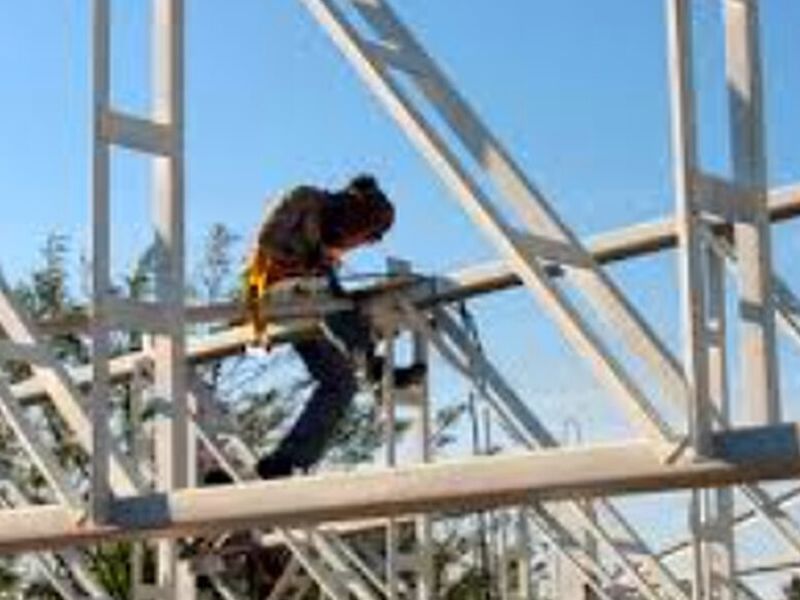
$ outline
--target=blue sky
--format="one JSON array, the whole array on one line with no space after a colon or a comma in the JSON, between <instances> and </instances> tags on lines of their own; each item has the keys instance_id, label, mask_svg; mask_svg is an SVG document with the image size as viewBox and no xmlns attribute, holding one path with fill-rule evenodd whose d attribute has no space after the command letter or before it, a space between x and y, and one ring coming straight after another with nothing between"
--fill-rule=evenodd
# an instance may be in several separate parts
<instances>
[{"instance_id":1,"label":"blue sky","mask_svg":"<svg viewBox=\"0 0 800 600\"><path fill-rule=\"evenodd\" d=\"M265 198L300 182L337 186L359 171L375 172L398 205L399 221L383 247L356 257L352 270L375 270L389 253L409 258L425 272L440 272L495 256L453 201L298 1L255 0L187 0L187 228L191 267L204 233L213 222L223 222L248 239L261 214ZM394 5L574 230L585 235L668 214L672 207L663 7L662 0L566 0L554 1L442 0L397 0ZM88 239L89 127L89 2L0 1L0 200L6 208L0 232L0 267L13 279L30 270L49 231L68 234L77 254ZM577 414L602 438L627 432L619 416L601 403L595 384L522 291L478 303L490 346L503 366L557 431L566 415ZM796 109L800 88L800 3L792 0L762 1L771 184L778 185L800 180L800 111ZM728 173L727 124L719 2L697 1L696 41L703 166L723 175ZM146 160L126 153L115 153L113 177L113 246L116 272L123 272L149 240L149 173ZM121 107L145 114L150 95L146 2L114 2L114 97ZM614 274L672 345L677 348L677 300L672 259L667 255L615 269ZM778 228L775 249L778 267L795 276L796 225ZM786 386L798 366L796 352L784 355Z\"/></svg>"},{"instance_id":2,"label":"blue sky","mask_svg":"<svg viewBox=\"0 0 800 600\"><path fill-rule=\"evenodd\" d=\"M441 188L298 3L239 0L234 3L189 1L187 82L188 212L190 240L194 244L210 222L221 220L244 233L260 213L263 198L302 180L337 185L358 170L377 172L400 206L401 214L390 249L436 267L468 260L484 251ZM580 232L593 232L663 214L670 209L667 103L664 66L663 9L661 1L518 3L471 2L469 11L454 13L450 2L402 1L401 11L490 124L553 201L570 224ZM15 209L3 231L4 268L13 274L27 268L36 257L36 244L49 230L64 230L82 244L86 231L88 135L88 2L2 4L0 68L4 74L0 147L0 193ZM789 59L797 49L791 33L800 17L800 8L789 0L771 0L765 10L769 87L782 93L772 96L769 107L781 125L770 128L773 181L790 181L794 175L791 150L798 120L790 99L799 82ZM145 3L115 2L114 96L123 107L145 112L150 95ZM703 139L704 162L719 171L726 167L726 131L718 33L706 2L698 23L698 73L703 76ZM115 162L115 231L120 265L147 238L148 184L145 160L123 154ZM435 243L422 245L417 240L442 238L463 244L463 254L437 253Z\"/></svg>"}]
</instances>

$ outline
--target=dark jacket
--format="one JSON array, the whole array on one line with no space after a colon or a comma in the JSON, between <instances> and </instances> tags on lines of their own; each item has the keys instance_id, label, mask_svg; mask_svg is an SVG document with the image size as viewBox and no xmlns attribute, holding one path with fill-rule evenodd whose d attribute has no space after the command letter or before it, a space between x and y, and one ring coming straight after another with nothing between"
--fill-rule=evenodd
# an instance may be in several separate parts
<instances>
[{"instance_id":1,"label":"dark jacket","mask_svg":"<svg viewBox=\"0 0 800 600\"><path fill-rule=\"evenodd\" d=\"M330 194L323 190L309 186L298 186L269 205L258 235L257 251L274 265L298 275L318 273L326 268L326 255L322 237L323 218L327 206L330 202Z\"/></svg>"}]
</instances>

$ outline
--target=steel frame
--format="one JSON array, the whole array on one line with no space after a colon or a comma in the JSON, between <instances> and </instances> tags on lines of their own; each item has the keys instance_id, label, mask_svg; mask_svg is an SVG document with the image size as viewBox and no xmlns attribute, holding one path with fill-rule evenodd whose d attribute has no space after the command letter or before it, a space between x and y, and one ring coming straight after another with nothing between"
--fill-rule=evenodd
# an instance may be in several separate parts
<instances>
[{"instance_id":1,"label":"steel frame","mask_svg":"<svg viewBox=\"0 0 800 600\"><path fill-rule=\"evenodd\" d=\"M544 534L600 598L610 598L623 586L641 597L707 600L757 596L738 578L768 566L737 569L735 527L759 518L800 554L800 528L782 508L796 493L772 496L759 482L800 473L800 432L796 424L781 423L775 319L800 341L800 304L772 271L769 221L800 215L800 191L793 189L767 192L757 0L724 0L728 86L731 100L732 179L725 180L698 170L693 90L690 0L667 0L677 217L609 234L584 244L571 232L385 0L306 0L302 2L502 255L504 262L454 274L440 281L374 291L372 302L382 324L390 359L398 327L413 330L416 358L427 361L428 345L477 386L528 453L453 463L431 462L427 388L418 404L421 467L397 467L393 435L386 446L388 470L265 483L242 483L232 488L193 490L196 441L206 444L222 464L231 467L214 434L201 422L197 386L188 381L188 362L241 351L250 333L240 328L187 347L185 325L193 320L216 320L239 310L229 305L187 310L184 304L183 0L153 0L154 98L151 116L127 115L110 103L110 1L94 0L93 90L92 300L87 320L93 347L91 368L66 371L50 354L0 278L0 324L8 339L0 342L0 359L29 362L36 377L13 387L0 382L0 412L49 485L58 504L0 511L0 551L53 548L117 538L149 536L159 537L158 597L192 599L193 575L169 538L270 522L281 527L278 538L295 553L281 586L295 595L312 581L333 598L402 598L406 592L397 576L396 519L417 512L418 598L433 598L431 511L455 506L465 509L519 503L527 521ZM616 445L559 450L555 438L457 324L445 303L521 283L527 287L627 414L644 439ZM154 220L160 253L155 301L137 302L112 296L110 278L109 171L114 145L152 157L154 178ZM682 366L600 265L670 247L677 247L684 328L684 358ZM144 356L153 361L153 394L170 407L156 428L155 492L148 491L140 470L115 448L108 429L110 385L131 373ZM649 548L607 494L692 488L691 539L660 553ZM26 419L26 405L46 396L92 457L91 503L80 499ZM288 528L326 520L368 516L388 517L385 578L360 565L344 541L326 528L302 532ZM739 365L753 428L735 428L730 424L724 274L726 266L737 274L742 346ZM626 354L640 358L671 401L687 412L686 432L663 419L649 390L591 321L595 316L611 324ZM275 312L292 323L278 329L287 335L314 326L315 315L349 307L345 301L321 299ZM110 335L113 329L145 330L154 336L146 353L110 360ZM453 149L425 114L408 88L414 87L462 145ZM691 590L665 562L686 549L694 550ZM574 519L591 534L619 571L615 574L569 526ZM395 396L388 359L383 397L388 432L393 432ZM734 515L731 484L737 484L754 509ZM577 497L598 497L591 515ZM547 502L566 499L568 517ZM79 579L90 594L99 594L95 583ZM570 299L567 288L583 297L581 308ZM359 24L347 15L345 4L364 20ZM513 220L502 215L501 201L513 210ZM479 183L478 174L494 185L492 193ZM91 382L90 403L81 390ZM301 569L312 577L297 580Z\"/></svg>"}]
</instances>

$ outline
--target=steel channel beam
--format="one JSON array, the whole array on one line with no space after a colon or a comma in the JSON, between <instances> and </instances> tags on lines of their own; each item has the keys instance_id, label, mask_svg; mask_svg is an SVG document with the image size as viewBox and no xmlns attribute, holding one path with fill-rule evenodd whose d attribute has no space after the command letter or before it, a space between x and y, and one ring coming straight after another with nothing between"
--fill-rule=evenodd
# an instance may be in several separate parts
<instances>
[{"instance_id":1,"label":"steel channel beam","mask_svg":"<svg viewBox=\"0 0 800 600\"><path fill-rule=\"evenodd\" d=\"M743 389L747 392L748 417L752 424L778 423L780 419L779 387L775 337L775 310L771 284L772 263L769 219L766 207L767 173L759 24L759 2L748 0L724 0L725 31L725 60L729 98L733 184L746 193L750 217L734 222L734 241L738 257L739 304L740 320L740 357Z\"/></svg>"}]
</instances>

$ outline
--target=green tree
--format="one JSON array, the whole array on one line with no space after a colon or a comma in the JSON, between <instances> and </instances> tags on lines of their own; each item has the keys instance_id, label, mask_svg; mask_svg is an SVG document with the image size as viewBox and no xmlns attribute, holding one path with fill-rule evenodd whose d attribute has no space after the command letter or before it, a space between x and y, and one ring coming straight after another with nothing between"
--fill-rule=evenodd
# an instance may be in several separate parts
<instances>
[{"instance_id":1,"label":"green tree","mask_svg":"<svg viewBox=\"0 0 800 600\"><path fill-rule=\"evenodd\" d=\"M46 240L41 253L41 265L35 268L29 277L16 285L15 294L25 311L35 319L58 323L66 321L79 313L86 300L73 294L70 284L68 238L59 234L51 234ZM55 455L70 479L80 488L88 475L88 458L51 405L47 402L29 413L43 440L55 449ZM127 599L130 587L128 582L130 544L120 543L81 550L91 569L112 598L122 600ZM39 472L29 463L9 435L4 435L5 428L0 426L0 465L32 501L52 501L52 496ZM49 336L45 340L58 359L68 365L86 364L90 358L85 335L68 332ZM13 572L13 564L7 567L4 563L0 568L0 585L23 590L25 597L46 599L61 598L45 579L37 578L24 582ZM28 377L32 374L27 365L11 364L5 367L6 374L13 382Z\"/></svg>"},{"instance_id":2,"label":"green tree","mask_svg":"<svg viewBox=\"0 0 800 600\"><path fill-rule=\"evenodd\" d=\"M233 285L235 277L235 260L233 254L233 249L240 237L223 224L214 222L207 233L204 241L202 258L196 269L195 276L195 287L199 289L199 298L209 302L232 297L238 291Z\"/></svg>"},{"instance_id":3,"label":"green tree","mask_svg":"<svg viewBox=\"0 0 800 600\"><path fill-rule=\"evenodd\" d=\"M242 356L224 359L203 366L199 372L216 392L223 406L236 423L243 439L257 452L266 451L266 441L272 432L285 427L307 395L310 382L291 353L275 351L267 359ZM69 269L69 244L66 237L56 234L47 239L41 254L41 265L16 287L17 295L30 315L39 320L61 321L79 314L87 299L72 292ZM222 224L214 224L206 236L200 261L192 271L194 279L188 290L203 303L235 298L238 292L235 246L239 238ZM377 402L365 395L354 403L327 457L327 461L348 464L362 461L372 456L384 439ZM132 544L115 542L81 550L91 570L113 599L124 600L130 593ZM78 485L85 485L88 474L88 459L54 409L45 404L36 413L36 422L43 438L54 447L63 467ZM0 471L11 474L29 496L42 501L52 501L45 482L25 458L4 424L0 421ZM144 300L152 299L158 251L153 245L142 253L130 271L119 278L118 290L121 295ZM23 590L28 597L43 598L58 597L45 580L22 581L19 577L12 557L0 561L0 591ZM89 357L86 334L60 333L47 339L61 360L70 365L87 364ZM456 402L436 414L435 444L443 447L454 440L451 432L465 413L464 403ZM489 597L477 595L487 577L480 567L463 572L462 578L447 590L446 597L454 600ZM131 384L121 383L114 386L112 402L123 433L122 439L131 440ZM260 556L262 568L241 581L250 580L250 589L264 589L286 561L285 553L279 552ZM442 565L457 558L468 544L466 528L456 528L437 554ZM134 332L116 334L114 352L124 353L141 348L141 335ZM5 372L15 381L31 375L26 365L8 365ZM238 561L231 564L232 574L253 572L252 566ZM366 543L374 543L377 552L381 552L382 536L367 538ZM398 434L402 435L408 428L408 421L398 421Z\"/></svg>"}]
</instances>

